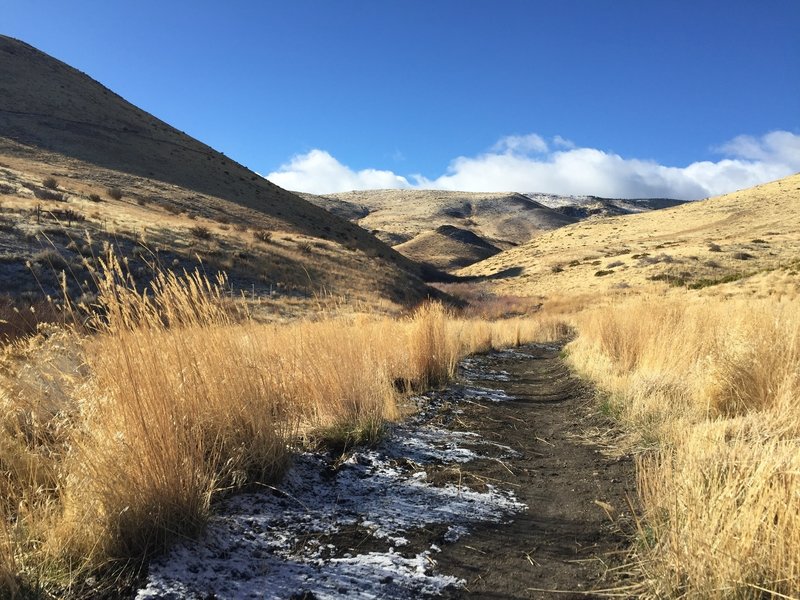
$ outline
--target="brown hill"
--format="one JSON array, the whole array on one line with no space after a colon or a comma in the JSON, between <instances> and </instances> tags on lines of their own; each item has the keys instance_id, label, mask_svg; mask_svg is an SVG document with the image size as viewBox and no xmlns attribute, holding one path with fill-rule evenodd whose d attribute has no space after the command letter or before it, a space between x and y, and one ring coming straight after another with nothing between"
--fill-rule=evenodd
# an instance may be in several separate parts
<instances>
[{"instance_id":1,"label":"brown hill","mask_svg":"<svg viewBox=\"0 0 800 600\"><path fill-rule=\"evenodd\" d=\"M277 285L305 296L322 292L364 298L377 296L404 303L417 301L430 292L421 279L423 270L354 224L339 218L274 185L248 169L136 107L86 75L20 41L0 35L0 198L3 223L0 262L9 292L35 287L19 265L48 248L63 254L66 266L80 268L80 255L69 246L87 246L78 239L87 230L95 236L95 245L112 239L126 251L150 242L183 267L196 253L214 265L234 270L234 281L253 291L275 290ZM78 213L79 220L72 219L57 232L67 211ZM44 181L53 177L58 184L49 197ZM107 198L106 189L119 188L122 198ZM103 203L92 202L91 197L101 197ZM38 217L31 216L38 205Z\"/></svg>"},{"instance_id":2,"label":"brown hill","mask_svg":"<svg viewBox=\"0 0 800 600\"><path fill-rule=\"evenodd\" d=\"M529 242L462 269L459 275L485 277L511 272L517 276L494 279L492 284L498 292L526 295L578 295L614 291L628 293L645 290L660 292L671 287L697 289L704 293L749 294L774 293L778 290L797 290L800 265L800 178L799 174L773 182L718 197L657 211L586 221L546 233Z\"/></svg>"},{"instance_id":3,"label":"brown hill","mask_svg":"<svg viewBox=\"0 0 800 600\"><path fill-rule=\"evenodd\" d=\"M545 206L521 194L513 193L479 193L430 190L404 190L393 189L357 191L320 196L302 194L304 198L360 225L408 256L424 262L440 265L453 262L449 259L442 261L436 252L440 244L429 244L430 239L439 239L437 235L425 236L415 243L410 242L425 233L433 234L438 227L450 226L473 233L486 244L500 248L506 248L523 243L544 232L573 223L576 219ZM451 257L455 264L464 265L481 254L473 256L471 246L462 247L468 252L461 256L455 254ZM434 254L424 253L425 247L430 247ZM453 246L450 251L458 250Z\"/></svg>"},{"instance_id":4,"label":"brown hill","mask_svg":"<svg viewBox=\"0 0 800 600\"><path fill-rule=\"evenodd\" d=\"M447 271L469 265L499 253L501 250L469 230L457 228L451 225L441 225L433 231L423 232L414 238L395 247L400 252L410 258L419 262L425 262L439 269Z\"/></svg>"}]
</instances>

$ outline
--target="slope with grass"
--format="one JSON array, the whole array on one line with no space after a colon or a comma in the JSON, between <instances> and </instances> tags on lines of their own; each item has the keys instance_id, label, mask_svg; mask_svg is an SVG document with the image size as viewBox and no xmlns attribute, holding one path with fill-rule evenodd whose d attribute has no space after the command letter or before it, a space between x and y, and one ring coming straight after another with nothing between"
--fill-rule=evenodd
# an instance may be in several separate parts
<instances>
[{"instance_id":1,"label":"slope with grass","mask_svg":"<svg viewBox=\"0 0 800 600\"><path fill-rule=\"evenodd\" d=\"M423 232L407 242L395 246L396 250L415 261L424 262L444 271L448 271L477 262L483 259L501 252L500 248L486 241L468 229L463 229L450 225L441 225L433 231Z\"/></svg>"},{"instance_id":2,"label":"slope with grass","mask_svg":"<svg viewBox=\"0 0 800 600\"><path fill-rule=\"evenodd\" d=\"M334 213L350 219L392 245L408 242L422 234L434 231L440 226L451 226L470 231L485 242L504 248L523 243L540 233L574 222L576 219L549 208L521 194L513 193L488 193L388 189L357 191L319 196L302 194L305 198Z\"/></svg>"},{"instance_id":3,"label":"slope with grass","mask_svg":"<svg viewBox=\"0 0 800 600\"><path fill-rule=\"evenodd\" d=\"M198 254L207 266L227 269L236 288L274 292L279 285L307 298L330 293L377 301L381 298L403 304L417 302L430 292L420 278L425 271L357 226L333 215L274 185L229 158L141 110L82 73L20 41L0 35L0 196L3 246L0 261L4 277L36 291L40 286L27 274L25 263L55 262L75 270L82 281L81 258L105 241L116 241L119 250L132 259L135 248L143 256L163 252L162 266L186 267ZM91 233L95 245L85 239L85 229ZM49 294L54 286L52 280L43 287Z\"/></svg>"},{"instance_id":4,"label":"slope with grass","mask_svg":"<svg viewBox=\"0 0 800 600\"><path fill-rule=\"evenodd\" d=\"M485 277L513 269L518 276L496 279L494 284L499 292L523 295L576 295L623 290L663 290L670 287L709 288L728 283L727 289L735 291L748 276L771 271L781 278L796 281L800 251L800 174L738 192L662 210L582 222L546 233L529 242L458 271L459 275Z\"/></svg>"}]
</instances>

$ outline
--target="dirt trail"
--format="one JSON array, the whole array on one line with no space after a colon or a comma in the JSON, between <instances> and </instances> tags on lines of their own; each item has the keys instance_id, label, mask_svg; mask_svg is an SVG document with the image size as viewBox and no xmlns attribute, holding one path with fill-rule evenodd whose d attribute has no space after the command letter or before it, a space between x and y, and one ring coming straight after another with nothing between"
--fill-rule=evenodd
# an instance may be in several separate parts
<instances>
[{"instance_id":1,"label":"dirt trail","mask_svg":"<svg viewBox=\"0 0 800 600\"><path fill-rule=\"evenodd\" d=\"M513 352L493 353L480 359L470 381L503 390L515 399L501 403L462 404L462 414L443 417L468 430L514 448L520 455L503 461L479 460L464 465L462 479L484 479L502 487L509 486L528 509L506 525L480 525L456 544L445 546L437 558L440 571L466 580L466 588L446 593L448 597L515 598L590 598L595 596L587 591L616 585L610 577L603 577L610 562L622 562L626 541L619 528L630 530L629 510L626 496L634 497L633 464L629 457L609 457L602 452L599 433L609 430L610 424L597 412L590 390L572 375L559 356L561 345L535 345ZM616 522L610 520L606 510L610 510ZM501 382L491 372L501 373Z\"/></svg>"}]
</instances>

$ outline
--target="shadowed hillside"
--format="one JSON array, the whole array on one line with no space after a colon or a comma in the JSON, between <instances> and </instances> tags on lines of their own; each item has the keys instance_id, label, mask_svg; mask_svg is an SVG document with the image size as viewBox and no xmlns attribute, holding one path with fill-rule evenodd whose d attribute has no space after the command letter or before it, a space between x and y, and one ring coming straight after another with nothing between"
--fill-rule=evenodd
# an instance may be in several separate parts
<instances>
[{"instance_id":1,"label":"shadowed hillside","mask_svg":"<svg viewBox=\"0 0 800 600\"><path fill-rule=\"evenodd\" d=\"M325 294L366 298L376 296L405 304L419 301L430 292L421 279L424 270L359 228L278 187L216 151L141 110L82 73L20 41L0 35L0 200L4 225L0 277L17 282L26 290L37 287L25 273L25 264L45 250L61 254L57 267L75 267L81 280L81 254L97 252L102 241L112 242L126 253L139 246L141 253L165 251L169 263L184 268L199 257L213 267L233 272L233 280L244 290L274 292L280 286L302 296ZM95 246L82 241L87 230L95 237ZM120 190L117 198L108 196L108 189ZM55 179L54 189L48 190L46 180ZM45 281L44 291L50 294L53 286Z\"/></svg>"},{"instance_id":2,"label":"shadowed hillside","mask_svg":"<svg viewBox=\"0 0 800 600\"><path fill-rule=\"evenodd\" d=\"M409 241L396 246L397 250L411 259L430 264L439 269L448 270L469 265L499 253L500 249L469 230L460 228L450 225L441 225L433 231L423 232Z\"/></svg>"}]
</instances>

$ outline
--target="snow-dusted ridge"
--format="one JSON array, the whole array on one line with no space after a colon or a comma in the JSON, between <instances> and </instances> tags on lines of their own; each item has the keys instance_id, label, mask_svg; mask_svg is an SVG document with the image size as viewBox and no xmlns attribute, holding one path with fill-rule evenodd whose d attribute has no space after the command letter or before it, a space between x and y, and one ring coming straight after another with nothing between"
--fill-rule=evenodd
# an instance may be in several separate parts
<instances>
[{"instance_id":1,"label":"snow-dusted ridge","mask_svg":"<svg viewBox=\"0 0 800 600\"><path fill-rule=\"evenodd\" d=\"M685 203L686 201L664 198L636 198L632 199L606 198L588 195L569 196L543 193L524 193L522 195L544 206L581 219L594 215L605 216L610 216L622 214L631 214L672 207Z\"/></svg>"}]
</instances>

